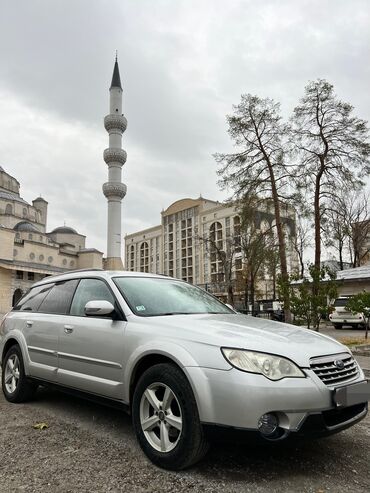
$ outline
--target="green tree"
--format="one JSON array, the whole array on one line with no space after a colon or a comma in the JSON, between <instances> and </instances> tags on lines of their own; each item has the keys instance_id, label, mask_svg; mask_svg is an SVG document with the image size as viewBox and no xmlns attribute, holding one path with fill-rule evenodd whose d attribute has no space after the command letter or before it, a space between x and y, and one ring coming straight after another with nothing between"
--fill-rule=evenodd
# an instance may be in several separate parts
<instances>
[{"instance_id":1,"label":"green tree","mask_svg":"<svg viewBox=\"0 0 370 493\"><path fill-rule=\"evenodd\" d=\"M337 274L326 267L316 268L313 263L308 267L309 277L305 277L301 279L297 276L291 276L289 284L281 284L281 289L289 290L291 306L291 311L297 319L304 321L304 322L310 330L311 326L315 331L319 331L321 320L330 313L330 306L329 301L337 298L337 284L335 280Z\"/></svg>"},{"instance_id":2,"label":"green tree","mask_svg":"<svg viewBox=\"0 0 370 493\"><path fill-rule=\"evenodd\" d=\"M233 107L235 113L227 116L228 132L236 148L235 152L227 154L215 154L216 161L221 165L218 171L222 188L231 188L234 192L234 198L241 199L255 194L262 200L272 197L276 226L281 276L286 282L288 278L286 248L281 215L281 200L286 198L287 187L291 172L284 160L284 139L286 127L282 122L280 114L280 106L269 98L263 99L249 94L241 95L241 100L239 104ZM287 297L284 301L286 313L286 321L290 320L289 301Z\"/></svg>"},{"instance_id":3,"label":"green tree","mask_svg":"<svg viewBox=\"0 0 370 493\"><path fill-rule=\"evenodd\" d=\"M346 305L346 308L353 313L363 313L366 320L366 324L365 339L369 338L368 337L368 333L370 321L370 292L363 291L357 294L350 298Z\"/></svg>"}]
</instances>

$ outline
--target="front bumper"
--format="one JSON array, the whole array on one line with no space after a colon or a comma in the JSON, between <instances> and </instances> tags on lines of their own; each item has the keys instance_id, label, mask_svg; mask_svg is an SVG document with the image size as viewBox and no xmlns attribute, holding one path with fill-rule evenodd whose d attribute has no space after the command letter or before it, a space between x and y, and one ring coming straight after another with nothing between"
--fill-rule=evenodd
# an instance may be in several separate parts
<instances>
[{"instance_id":1,"label":"front bumper","mask_svg":"<svg viewBox=\"0 0 370 493\"><path fill-rule=\"evenodd\" d=\"M306 378L286 378L279 381L271 381L261 375L243 372L236 369L226 370L220 370L192 367L187 367L186 371L192 384L198 406L201 423L209 425L214 425L252 431L258 430L258 422L261 416L267 413L273 413L278 417L279 427L287 432L299 432L306 433L305 429L314 426L319 434L326 434L335 432L350 426L367 415L367 399L355 406L338 406L334 399L334 389L324 384L315 374L312 370L305 369ZM359 368L359 376L347 384L364 381L363 371Z\"/></svg>"}]
</instances>

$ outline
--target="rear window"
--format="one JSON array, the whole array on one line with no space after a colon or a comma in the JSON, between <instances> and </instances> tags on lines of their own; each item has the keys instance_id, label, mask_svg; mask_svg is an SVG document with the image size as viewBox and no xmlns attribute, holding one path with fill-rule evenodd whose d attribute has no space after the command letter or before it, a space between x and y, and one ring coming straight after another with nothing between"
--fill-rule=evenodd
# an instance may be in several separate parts
<instances>
[{"instance_id":1,"label":"rear window","mask_svg":"<svg viewBox=\"0 0 370 493\"><path fill-rule=\"evenodd\" d=\"M67 314L69 310L74 293L78 283L78 280L71 280L55 284L53 288L49 292L42 302L37 311L44 313L57 314Z\"/></svg>"},{"instance_id":2,"label":"rear window","mask_svg":"<svg viewBox=\"0 0 370 493\"><path fill-rule=\"evenodd\" d=\"M55 284L50 284L46 285L38 286L32 288L24 296L13 309L13 311L37 311L40 305L54 285Z\"/></svg>"},{"instance_id":3,"label":"rear window","mask_svg":"<svg viewBox=\"0 0 370 493\"><path fill-rule=\"evenodd\" d=\"M345 307L349 300L349 298L339 298L335 300L334 306L337 307Z\"/></svg>"}]
</instances>

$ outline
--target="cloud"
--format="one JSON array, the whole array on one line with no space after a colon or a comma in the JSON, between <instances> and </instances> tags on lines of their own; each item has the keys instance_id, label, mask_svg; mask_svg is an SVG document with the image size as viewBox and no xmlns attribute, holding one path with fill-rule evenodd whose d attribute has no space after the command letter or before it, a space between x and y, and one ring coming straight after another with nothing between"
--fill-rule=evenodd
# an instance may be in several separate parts
<instances>
[{"instance_id":1,"label":"cloud","mask_svg":"<svg viewBox=\"0 0 370 493\"><path fill-rule=\"evenodd\" d=\"M123 180L129 187L123 203L123 232L128 233L160 223L160 210L183 196L197 197L201 193L206 197L221 200L227 196L218 190L215 163L211 154L232 149L226 130L225 116L246 92L272 97L281 102L284 115L288 116L301 95L307 80L322 77L333 83L340 98L354 104L358 116L370 120L369 70L369 3L365 0L329 0L273 1L169 0L111 1L71 0L3 1L0 22L0 163L21 182L23 195L30 200L41 193L49 202L50 228L66 222L88 236L88 245L105 250L106 202L100 187L107 178L107 168L102 159L102 151L108 144L108 137L103 127L103 118L108 110L108 90L113 67L114 51L118 49L121 74L124 88L124 111L129 123L122 143L129 156L123 170Z\"/></svg>"}]
</instances>

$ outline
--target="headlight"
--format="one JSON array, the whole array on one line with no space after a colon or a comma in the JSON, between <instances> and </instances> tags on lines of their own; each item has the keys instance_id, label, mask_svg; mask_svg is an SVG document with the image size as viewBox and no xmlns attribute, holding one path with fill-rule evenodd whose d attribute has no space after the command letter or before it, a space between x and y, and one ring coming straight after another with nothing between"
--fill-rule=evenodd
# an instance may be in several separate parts
<instances>
[{"instance_id":1,"label":"headlight","mask_svg":"<svg viewBox=\"0 0 370 493\"><path fill-rule=\"evenodd\" d=\"M230 363L234 367L247 372L262 374L266 377L272 380L279 380L286 377L305 378L304 374L294 363L287 359L282 357L265 353L244 350L225 348L221 348L223 355Z\"/></svg>"}]
</instances>

